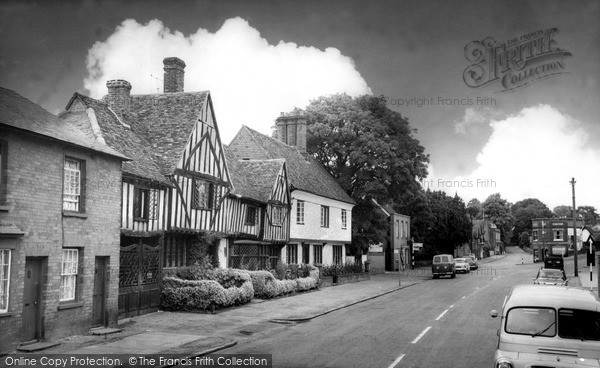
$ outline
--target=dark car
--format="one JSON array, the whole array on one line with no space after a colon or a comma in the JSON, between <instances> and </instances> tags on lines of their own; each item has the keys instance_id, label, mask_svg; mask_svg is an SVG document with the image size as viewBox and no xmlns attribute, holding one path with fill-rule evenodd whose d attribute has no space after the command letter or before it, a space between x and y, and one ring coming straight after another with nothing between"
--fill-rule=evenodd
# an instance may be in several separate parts
<instances>
[{"instance_id":1,"label":"dark car","mask_svg":"<svg viewBox=\"0 0 600 368\"><path fill-rule=\"evenodd\" d=\"M456 275L454 259L452 255L446 254L439 255L433 256L432 269L433 278L437 278L443 275L448 275L452 278L455 278Z\"/></svg>"},{"instance_id":2,"label":"dark car","mask_svg":"<svg viewBox=\"0 0 600 368\"><path fill-rule=\"evenodd\" d=\"M564 262L563 257L559 256L546 256L544 260L544 268L551 269L565 270L564 269Z\"/></svg>"},{"instance_id":3,"label":"dark car","mask_svg":"<svg viewBox=\"0 0 600 368\"><path fill-rule=\"evenodd\" d=\"M568 280L564 271L564 270L549 268L540 268L537 274L536 278L533 279L534 285L549 285L568 286Z\"/></svg>"}]
</instances>

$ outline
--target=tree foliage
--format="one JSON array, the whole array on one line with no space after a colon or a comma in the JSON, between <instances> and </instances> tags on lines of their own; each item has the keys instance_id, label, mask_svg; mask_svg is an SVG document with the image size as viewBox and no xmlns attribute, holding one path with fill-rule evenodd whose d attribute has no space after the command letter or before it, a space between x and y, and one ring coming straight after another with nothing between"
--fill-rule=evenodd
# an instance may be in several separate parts
<instances>
[{"instance_id":1,"label":"tree foliage","mask_svg":"<svg viewBox=\"0 0 600 368\"><path fill-rule=\"evenodd\" d=\"M511 243L516 245L521 243L519 238L523 232L531 233L532 229L532 219L537 218L545 218L552 217L553 213L544 203L537 199L533 198L529 198L517 202L511 206L510 210L514 220L514 224L513 235L511 239Z\"/></svg>"},{"instance_id":2,"label":"tree foliage","mask_svg":"<svg viewBox=\"0 0 600 368\"><path fill-rule=\"evenodd\" d=\"M560 218L563 217L567 217L567 218L572 216L572 206L561 205L553 208L553 212L555 216Z\"/></svg>"},{"instance_id":3,"label":"tree foliage","mask_svg":"<svg viewBox=\"0 0 600 368\"><path fill-rule=\"evenodd\" d=\"M505 244L509 244L514 219L510 209L511 205L507 200L503 199L499 193L496 193L489 196L482 204L485 218L490 219L501 231L501 241Z\"/></svg>"},{"instance_id":4,"label":"tree foliage","mask_svg":"<svg viewBox=\"0 0 600 368\"><path fill-rule=\"evenodd\" d=\"M482 217L482 205L481 203L478 199L474 198L468 202L466 210L471 219L481 219Z\"/></svg>"},{"instance_id":5,"label":"tree foliage","mask_svg":"<svg viewBox=\"0 0 600 368\"><path fill-rule=\"evenodd\" d=\"M325 168L357 203L353 210L353 242L356 249L364 249L370 244L375 244L386 240L387 220L382 216L373 215L376 211L371 198L383 204L398 204L408 208L412 200L421 190L418 180L426 178L429 159L420 143L414 136L416 132L400 114L389 109L383 97L364 96L353 98L345 94L339 94L327 97L321 97L310 102L305 111L308 117L308 128L307 149Z\"/></svg>"}]
</instances>

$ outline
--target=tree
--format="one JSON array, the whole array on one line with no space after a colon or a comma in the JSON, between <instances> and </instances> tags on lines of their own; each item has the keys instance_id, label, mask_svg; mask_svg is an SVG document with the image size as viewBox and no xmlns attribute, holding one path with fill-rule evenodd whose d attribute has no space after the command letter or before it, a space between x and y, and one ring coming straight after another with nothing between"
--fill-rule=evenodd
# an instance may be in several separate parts
<instances>
[{"instance_id":1,"label":"tree","mask_svg":"<svg viewBox=\"0 0 600 368\"><path fill-rule=\"evenodd\" d=\"M529 234L527 231L525 231L521 233L518 245L522 248L526 247L530 247L531 245Z\"/></svg>"},{"instance_id":2,"label":"tree","mask_svg":"<svg viewBox=\"0 0 600 368\"><path fill-rule=\"evenodd\" d=\"M517 202L511 206L510 210L514 219L514 224L513 235L510 242L515 245L520 244L520 237L523 232L531 233L532 229L532 219L537 218L545 218L552 217L553 213L544 203L537 199L533 198L529 198Z\"/></svg>"},{"instance_id":3,"label":"tree","mask_svg":"<svg viewBox=\"0 0 600 368\"><path fill-rule=\"evenodd\" d=\"M560 218L562 217L566 217L568 218L572 217L572 207L570 206L561 205L553 208L553 212L555 216Z\"/></svg>"},{"instance_id":4,"label":"tree","mask_svg":"<svg viewBox=\"0 0 600 368\"><path fill-rule=\"evenodd\" d=\"M582 216L584 221L586 225L594 225L600 222L600 215L596 213L596 211L595 207L591 206L579 206L578 209L578 214Z\"/></svg>"},{"instance_id":5,"label":"tree","mask_svg":"<svg viewBox=\"0 0 600 368\"><path fill-rule=\"evenodd\" d=\"M505 244L509 243L514 220L510 210L510 203L506 200L501 198L501 194L497 193L489 196L482 204L485 215L485 217L491 220L501 231L501 241Z\"/></svg>"},{"instance_id":6,"label":"tree","mask_svg":"<svg viewBox=\"0 0 600 368\"><path fill-rule=\"evenodd\" d=\"M375 199L378 203L410 207L411 200L421 189L419 181L427 176L427 166L429 159L420 143L414 136L416 132L400 114L388 108L384 97L365 96L353 98L345 94L338 94L327 97L321 97L312 101L306 108L305 112L308 117L308 126L307 149L325 168L357 203L353 211L353 240L355 250L365 249L370 244L376 244L385 240L383 217L373 217L373 205L370 199Z\"/></svg>"},{"instance_id":7,"label":"tree","mask_svg":"<svg viewBox=\"0 0 600 368\"><path fill-rule=\"evenodd\" d=\"M466 208L467 212L471 219L477 219L481 218L482 214L482 206L481 202L477 199L473 197L468 203Z\"/></svg>"}]
</instances>

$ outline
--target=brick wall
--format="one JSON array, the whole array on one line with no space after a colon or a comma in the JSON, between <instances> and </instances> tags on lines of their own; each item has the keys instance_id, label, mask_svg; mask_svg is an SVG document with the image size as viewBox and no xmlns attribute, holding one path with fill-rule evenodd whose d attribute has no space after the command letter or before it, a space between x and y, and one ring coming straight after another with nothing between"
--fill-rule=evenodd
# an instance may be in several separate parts
<instances>
[{"instance_id":1,"label":"brick wall","mask_svg":"<svg viewBox=\"0 0 600 368\"><path fill-rule=\"evenodd\" d=\"M9 309L6 315L0 315L0 353L10 350L23 340L23 293L26 257L40 257L43 263L41 293L41 339L51 340L72 334L88 331L92 324L92 297L94 281L95 261L97 256L108 257L109 276L106 287L106 309L109 323L113 325L117 322L121 181L121 163L118 159L42 138L2 131L2 138L8 142L8 187L7 192L8 211L0 211L0 222L14 224L26 234L15 238L0 238L0 247L12 247ZM62 204L62 188L64 159L65 155L85 160L86 174L85 193L85 212L79 216L63 217ZM80 261L77 280L76 303L59 303L62 247L74 247L80 251Z\"/></svg>"}]
</instances>

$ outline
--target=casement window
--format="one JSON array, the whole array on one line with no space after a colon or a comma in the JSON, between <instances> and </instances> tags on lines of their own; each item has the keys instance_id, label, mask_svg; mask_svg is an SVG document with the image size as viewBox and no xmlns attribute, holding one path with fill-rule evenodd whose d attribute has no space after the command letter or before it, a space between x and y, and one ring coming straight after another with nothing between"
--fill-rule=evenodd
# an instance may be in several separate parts
<instances>
[{"instance_id":1,"label":"casement window","mask_svg":"<svg viewBox=\"0 0 600 368\"><path fill-rule=\"evenodd\" d=\"M0 313L7 313L8 311L9 294L10 286L10 275L11 253L11 249L0 249Z\"/></svg>"},{"instance_id":2,"label":"casement window","mask_svg":"<svg viewBox=\"0 0 600 368\"><path fill-rule=\"evenodd\" d=\"M192 184L193 188L192 193L192 209L208 210L217 209L220 201L220 191L217 186L213 183L204 180L198 179L193 179Z\"/></svg>"},{"instance_id":3,"label":"casement window","mask_svg":"<svg viewBox=\"0 0 600 368\"><path fill-rule=\"evenodd\" d=\"M329 212L330 208L327 206L321 206L320 221L321 227L329 227Z\"/></svg>"},{"instance_id":4,"label":"casement window","mask_svg":"<svg viewBox=\"0 0 600 368\"><path fill-rule=\"evenodd\" d=\"M287 263L290 264L297 264L298 262L298 249L297 244L288 244L286 248Z\"/></svg>"},{"instance_id":5,"label":"casement window","mask_svg":"<svg viewBox=\"0 0 600 368\"><path fill-rule=\"evenodd\" d=\"M246 213L245 224L248 225L252 226L257 224L258 222L258 207L254 206L247 206Z\"/></svg>"},{"instance_id":6,"label":"casement window","mask_svg":"<svg viewBox=\"0 0 600 368\"><path fill-rule=\"evenodd\" d=\"M341 265L342 263L342 246L340 245L333 245L333 264L337 265Z\"/></svg>"},{"instance_id":7,"label":"casement window","mask_svg":"<svg viewBox=\"0 0 600 368\"><path fill-rule=\"evenodd\" d=\"M323 245L313 245L314 261L313 263L316 264L322 264L323 262Z\"/></svg>"},{"instance_id":8,"label":"casement window","mask_svg":"<svg viewBox=\"0 0 600 368\"><path fill-rule=\"evenodd\" d=\"M134 190L133 215L135 220L149 220L150 204L150 190L137 187L135 187Z\"/></svg>"},{"instance_id":9,"label":"casement window","mask_svg":"<svg viewBox=\"0 0 600 368\"><path fill-rule=\"evenodd\" d=\"M305 216L304 218L305 210L305 202L300 200L299 199L296 203L296 224L303 225L305 224Z\"/></svg>"},{"instance_id":10,"label":"casement window","mask_svg":"<svg viewBox=\"0 0 600 368\"><path fill-rule=\"evenodd\" d=\"M537 230L533 230L532 235L533 242L534 241L538 241L538 232Z\"/></svg>"},{"instance_id":11,"label":"casement window","mask_svg":"<svg viewBox=\"0 0 600 368\"><path fill-rule=\"evenodd\" d=\"M79 263L79 250L70 248L68 249L63 249L62 252L61 283L60 292L60 301L71 301L76 300L77 278Z\"/></svg>"},{"instance_id":12,"label":"casement window","mask_svg":"<svg viewBox=\"0 0 600 368\"><path fill-rule=\"evenodd\" d=\"M275 226L281 226L283 222L283 208L278 206L273 206L271 210L271 224Z\"/></svg>"},{"instance_id":13,"label":"casement window","mask_svg":"<svg viewBox=\"0 0 600 368\"><path fill-rule=\"evenodd\" d=\"M310 262L310 245L308 244L302 244L302 263L305 264L309 264Z\"/></svg>"},{"instance_id":14,"label":"casement window","mask_svg":"<svg viewBox=\"0 0 600 368\"><path fill-rule=\"evenodd\" d=\"M404 236L405 238L409 238L410 237L409 232L409 228L408 223L409 225L408 221L405 221L404 224Z\"/></svg>"},{"instance_id":15,"label":"casement window","mask_svg":"<svg viewBox=\"0 0 600 368\"><path fill-rule=\"evenodd\" d=\"M158 190L151 189L150 191L149 189L149 196L148 203L149 207L148 214L148 219L151 220L156 220L157 218L158 206Z\"/></svg>"},{"instance_id":16,"label":"casement window","mask_svg":"<svg viewBox=\"0 0 600 368\"><path fill-rule=\"evenodd\" d=\"M347 229L347 210L343 209L341 211L341 220L342 224L341 228L343 229Z\"/></svg>"},{"instance_id":17,"label":"casement window","mask_svg":"<svg viewBox=\"0 0 600 368\"><path fill-rule=\"evenodd\" d=\"M85 187L83 186L85 173L85 161L66 157L64 161L64 172L63 195L63 210L74 212L85 212L84 201Z\"/></svg>"},{"instance_id":18,"label":"casement window","mask_svg":"<svg viewBox=\"0 0 600 368\"><path fill-rule=\"evenodd\" d=\"M554 239L555 241L559 241L563 240L563 230L555 230L553 231L554 235Z\"/></svg>"},{"instance_id":19,"label":"casement window","mask_svg":"<svg viewBox=\"0 0 600 368\"><path fill-rule=\"evenodd\" d=\"M394 225L395 229L396 238L399 239L400 237L400 224L399 220L396 220Z\"/></svg>"},{"instance_id":20,"label":"casement window","mask_svg":"<svg viewBox=\"0 0 600 368\"><path fill-rule=\"evenodd\" d=\"M0 205L6 204L7 192L7 185L8 179L7 174L8 172L7 167L8 159L7 161L8 147L7 142L0 140Z\"/></svg>"}]
</instances>

